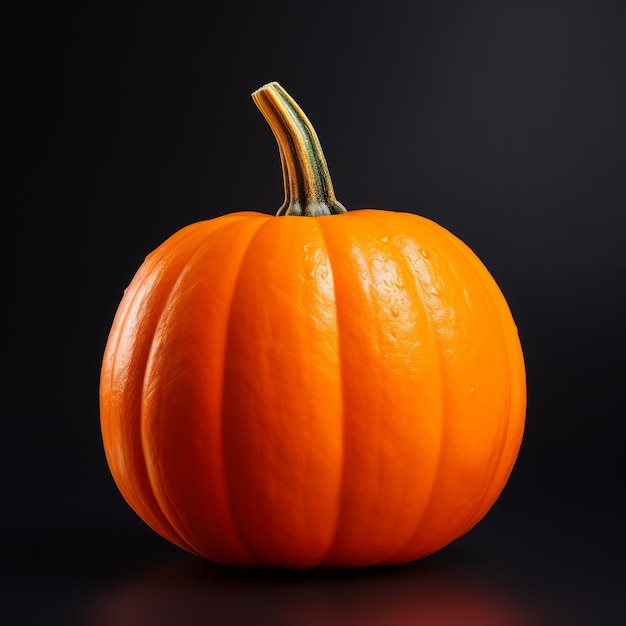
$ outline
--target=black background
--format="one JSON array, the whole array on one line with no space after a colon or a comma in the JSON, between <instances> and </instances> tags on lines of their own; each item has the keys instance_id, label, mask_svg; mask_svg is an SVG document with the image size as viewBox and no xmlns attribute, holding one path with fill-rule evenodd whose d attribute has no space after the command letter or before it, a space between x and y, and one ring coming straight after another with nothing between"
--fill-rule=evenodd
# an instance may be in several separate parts
<instances>
[{"instance_id":1,"label":"black background","mask_svg":"<svg viewBox=\"0 0 626 626\"><path fill-rule=\"evenodd\" d=\"M8 43L4 100L10 103L4 161L4 308L11 310L4 341L1 540L4 605L10 623L153 624L181 623L356 624L619 624L625 617L622 523L623 480L626 275L623 240L626 206L626 43L626 9L617 1L409 2L114 3L25 3L4 21ZM99 433L98 378L105 341L121 294L146 254L183 225L232 211L253 210L273 214L282 201L282 182L276 142L249 94L271 80L278 80L304 108L320 135L339 200L349 208L374 207L416 212L440 223L472 246L499 282L518 325L526 359L528 382L527 430L518 462L500 501L473 531L436 555L406 566L347 572L245 572L206 563L167 544L140 522L118 494L106 466Z\"/></svg>"}]
</instances>

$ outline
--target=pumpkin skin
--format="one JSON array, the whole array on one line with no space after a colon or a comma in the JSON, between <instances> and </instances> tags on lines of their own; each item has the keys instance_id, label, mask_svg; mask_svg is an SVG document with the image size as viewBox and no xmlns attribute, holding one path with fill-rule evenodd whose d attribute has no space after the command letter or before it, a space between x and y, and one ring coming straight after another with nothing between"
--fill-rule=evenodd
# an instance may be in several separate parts
<instances>
[{"instance_id":1,"label":"pumpkin skin","mask_svg":"<svg viewBox=\"0 0 626 626\"><path fill-rule=\"evenodd\" d=\"M240 212L193 224L174 234L147 257L122 297L105 350L100 383L101 426L106 458L117 486L130 506L155 532L194 554L226 564L251 567L351 567L408 562L437 551L472 528L492 506L508 480L521 444L526 403L524 363L516 326L500 289L476 255L454 235L430 220L413 214L369 209L316 217Z\"/></svg>"}]
</instances>

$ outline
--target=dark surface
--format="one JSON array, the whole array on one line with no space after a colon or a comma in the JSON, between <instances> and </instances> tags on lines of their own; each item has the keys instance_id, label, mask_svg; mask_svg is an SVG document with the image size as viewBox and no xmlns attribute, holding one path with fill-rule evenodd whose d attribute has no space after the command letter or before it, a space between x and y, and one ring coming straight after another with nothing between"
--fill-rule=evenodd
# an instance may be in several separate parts
<instances>
[{"instance_id":1,"label":"dark surface","mask_svg":"<svg viewBox=\"0 0 626 626\"><path fill-rule=\"evenodd\" d=\"M626 207L626 44L623 36L626 12L620 2L543 2L269 3L217 6L146 3L23 3L7 18L6 129L3 190L5 305L10 319L5 331L0 484L4 509L0 520L2 624L163 624L192 622L227 624L626 624L624 545L622 530L626 294L626 263L623 244ZM434 219L468 243L485 262L506 295L519 328L527 364L529 396L527 428L519 460L501 499L476 529L436 555L402 567L336 572L245 572L205 563L160 540L132 514L118 493L106 468L99 431L98 378L105 341L122 292L146 254L183 225L234 210L275 212L283 198L276 143L249 94L271 80L278 80L301 103L321 137L339 200L349 208L373 207L412 211Z\"/></svg>"},{"instance_id":2,"label":"dark surface","mask_svg":"<svg viewBox=\"0 0 626 626\"><path fill-rule=\"evenodd\" d=\"M139 527L132 531L34 533L7 537L1 543L6 576L2 581L3 611L11 624L50 623L102 626L136 626L170 624L281 624L379 625L550 626L555 625L622 624L625 614L623 596L624 573L614 538L620 530L616 512L594 502L594 513L579 515L537 507L525 513L507 511L503 500L474 531L434 555L402 566L341 570L284 571L278 570L244 570L226 567L193 557Z\"/></svg>"}]
</instances>

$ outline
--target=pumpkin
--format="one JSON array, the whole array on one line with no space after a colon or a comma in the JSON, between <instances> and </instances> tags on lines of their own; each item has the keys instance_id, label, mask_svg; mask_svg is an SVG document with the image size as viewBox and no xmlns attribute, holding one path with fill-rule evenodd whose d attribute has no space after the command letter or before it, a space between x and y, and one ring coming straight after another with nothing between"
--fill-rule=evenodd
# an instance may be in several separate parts
<instances>
[{"instance_id":1,"label":"pumpkin","mask_svg":"<svg viewBox=\"0 0 626 626\"><path fill-rule=\"evenodd\" d=\"M351 567L408 562L437 551L470 530L489 510L506 484L520 448L525 418L525 369L517 330L505 298L485 266L464 243L435 222L411 213L369 209L348 211L337 201L317 135L303 111L278 83L269 83L252 95L277 138L285 182L285 202L276 215L242 211L192 224L175 233L147 257L123 295L105 348L100 383L101 430L107 462L116 484L129 505L157 533L191 553L229 565L252 567Z\"/></svg>"}]
</instances>

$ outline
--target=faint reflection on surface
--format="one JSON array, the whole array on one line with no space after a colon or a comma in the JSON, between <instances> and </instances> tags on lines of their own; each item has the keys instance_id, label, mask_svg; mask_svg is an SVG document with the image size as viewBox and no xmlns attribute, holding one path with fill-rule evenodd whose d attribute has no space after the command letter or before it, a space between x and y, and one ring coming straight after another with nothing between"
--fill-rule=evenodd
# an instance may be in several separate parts
<instances>
[{"instance_id":1,"label":"faint reflection on surface","mask_svg":"<svg viewBox=\"0 0 626 626\"><path fill-rule=\"evenodd\" d=\"M442 567L434 568L419 562L403 566L357 570L312 570L307 572L240 570L224 567L210 562L193 561L156 570L148 575L100 594L90 602L86 619L87 626L156 626L170 624L263 624L293 626L335 625L384 626L424 625L433 626L537 626L557 623L554 614L550 616L486 582L470 580Z\"/></svg>"}]
</instances>

